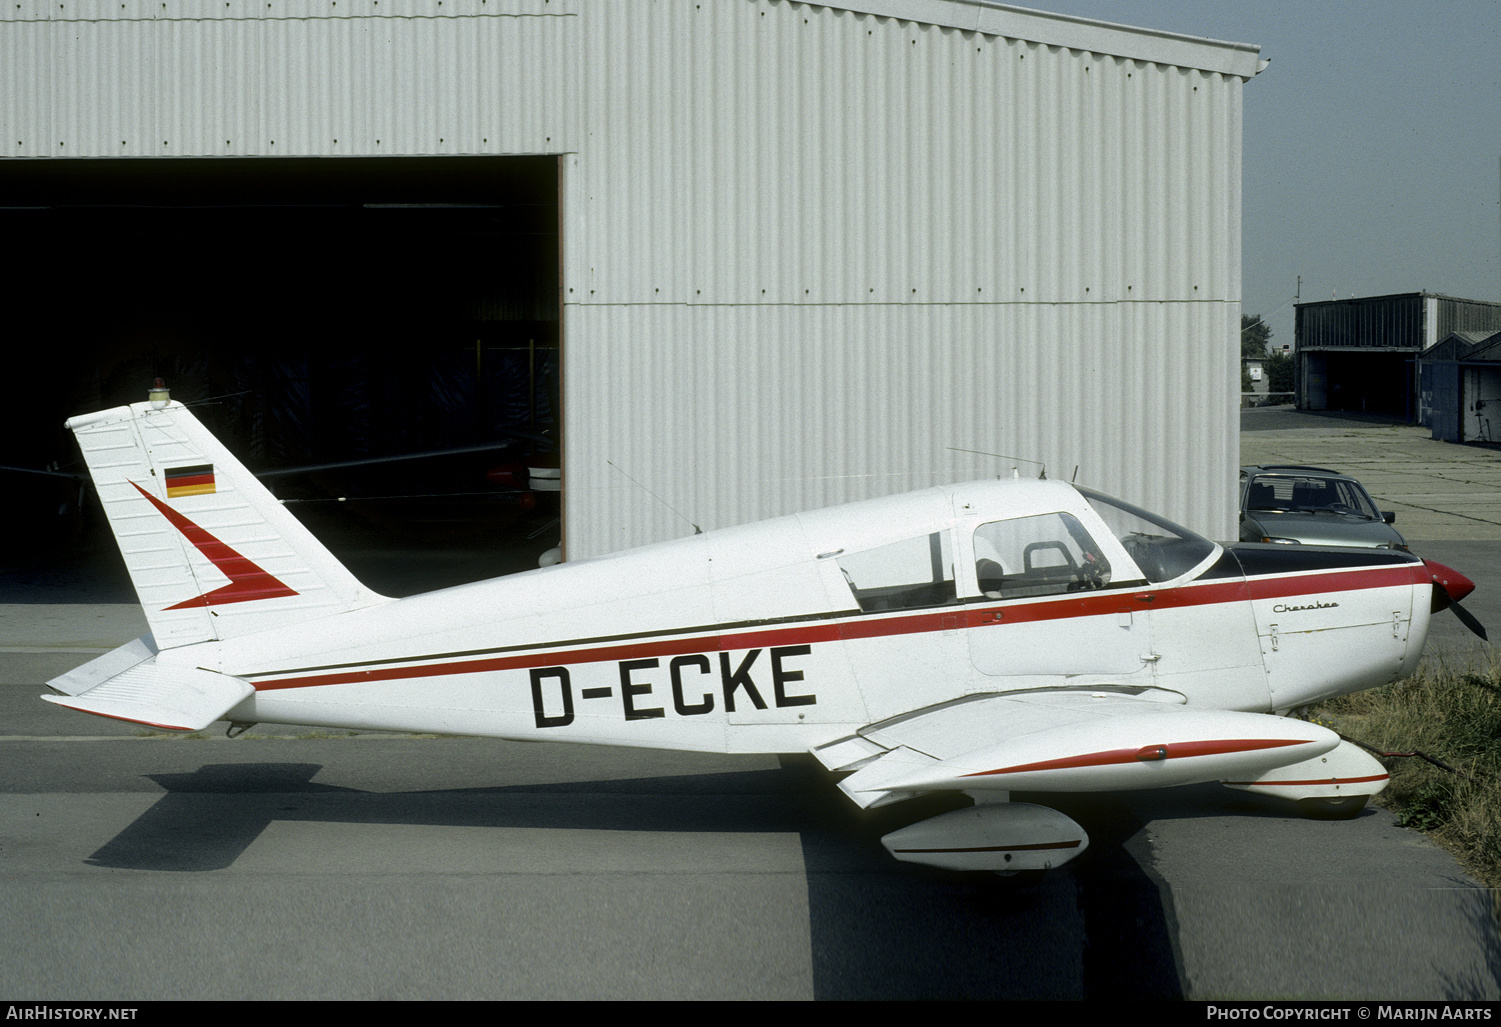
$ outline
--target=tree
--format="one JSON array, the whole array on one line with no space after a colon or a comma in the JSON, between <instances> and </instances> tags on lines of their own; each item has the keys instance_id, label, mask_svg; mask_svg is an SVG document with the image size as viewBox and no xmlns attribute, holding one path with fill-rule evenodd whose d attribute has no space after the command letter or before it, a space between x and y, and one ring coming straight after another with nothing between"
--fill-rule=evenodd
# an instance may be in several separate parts
<instances>
[{"instance_id":1,"label":"tree","mask_svg":"<svg viewBox=\"0 0 1501 1027\"><path fill-rule=\"evenodd\" d=\"M1273 333L1259 315L1241 315L1241 360L1265 358L1269 350L1269 344Z\"/></svg>"},{"instance_id":2,"label":"tree","mask_svg":"<svg viewBox=\"0 0 1501 1027\"><path fill-rule=\"evenodd\" d=\"M1270 392L1294 392L1294 361L1290 354L1283 352L1276 352L1267 357L1264 366Z\"/></svg>"}]
</instances>

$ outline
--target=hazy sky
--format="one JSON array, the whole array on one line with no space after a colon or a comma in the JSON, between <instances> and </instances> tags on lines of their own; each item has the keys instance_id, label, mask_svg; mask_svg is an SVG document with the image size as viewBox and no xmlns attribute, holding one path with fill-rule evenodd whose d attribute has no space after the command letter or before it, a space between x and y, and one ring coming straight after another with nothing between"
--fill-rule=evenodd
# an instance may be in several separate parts
<instances>
[{"instance_id":1,"label":"hazy sky","mask_svg":"<svg viewBox=\"0 0 1501 1027\"><path fill-rule=\"evenodd\" d=\"M1273 346L1293 342L1292 301L1302 275L1302 301L1423 291L1501 302L1501 0L1036 0L1019 6L1259 46L1271 65L1244 88L1243 312L1263 314L1274 333Z\"/></svg>"}]
</instances>

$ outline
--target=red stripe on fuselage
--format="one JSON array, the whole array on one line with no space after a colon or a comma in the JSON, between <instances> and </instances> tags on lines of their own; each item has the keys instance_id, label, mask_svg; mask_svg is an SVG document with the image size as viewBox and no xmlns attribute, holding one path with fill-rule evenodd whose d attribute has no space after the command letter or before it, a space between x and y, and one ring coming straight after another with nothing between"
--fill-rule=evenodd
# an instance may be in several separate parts
<instances>
[{"instance_id":1,"label":"red stripe on fuselage","mask_svg":"<svg viewBox=\"0 0 1501 1027\"><path fill-rule=\"evenodd\" d=\"M337 669L253 683L258 690L267 690L488 672L850 640L1108 615L1117 613L1182 608L1263 599L1429 583L1429 575L1421 563L1405 565L1225 580L1163 588L1153 586L1094 592L1040 600L969 604L912 614L855 618L746 630L728 634L703 634L653 641L609 643L572 650L539 649L522 654L360 670Z\"/></svg>"},{"instance_id":2,"label":"red stripe on fuselage","mask_svg":"<svg viewBox=\"0 0 1501 1027\"><path fill-rule=\"evenodd\" d=\"M1317 572L1299 575L1287 575L1250 578L1246 581L1252 599L1267 599L1306 595L1314 592L1406 586L1430 583L1431 577L1421 563L1415 563L1342 572ZM1350 585L1348 579L1351 574L1360 576L1358 584Z\"/></svg>"}]
</instances>

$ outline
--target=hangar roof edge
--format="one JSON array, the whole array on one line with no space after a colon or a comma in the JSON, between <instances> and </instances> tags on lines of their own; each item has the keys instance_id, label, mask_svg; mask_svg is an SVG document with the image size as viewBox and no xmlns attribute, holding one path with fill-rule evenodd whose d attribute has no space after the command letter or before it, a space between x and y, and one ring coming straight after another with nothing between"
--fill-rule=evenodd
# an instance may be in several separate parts
<instances>
[{"instance_id":1,"label":"hangar roof edge","mask_svg":"<svg viewBox=\"0 0 1501 1027\"><path fill-rule=\"evenodd\" d=\"M1222 41L1152 29L1140 28L1009 5L989 0L834 0L821 6L954 28L1160 64L1204 70L1250 79L1266 67L1268 62L1260 58L1260 45Z\"/></svg>"},{"instance_id":2,"label":"hangar roof edge","mask_svg":"<svg viewBox=\"0 0 1501 1027\"><path fill-rule=\"evenodd\" d=\"M1333 298L1327 301L1321 300L1313 300L1296 303L1294 307L1313 307L1343 305L1351 305L1400 299L1433 299L1485 306L1501 307L1501 301L1468 299L1447 294L1424 291L1414 291L1390 294L1376 294L1365 296L1349 296L1344 299Z\"/></svg>"},{"instance_id":3,"label":"hangar roof edge","mask_svg":"<svg viewBox=\"0 0 1501 1027\"><path fill-rule=\"evenodd\" d=\"M1501 331L1453 331L1418 355L1419 359L1428 363L1449 363L1490 362L1501 361Z\"/></svg>"}]
</instances>

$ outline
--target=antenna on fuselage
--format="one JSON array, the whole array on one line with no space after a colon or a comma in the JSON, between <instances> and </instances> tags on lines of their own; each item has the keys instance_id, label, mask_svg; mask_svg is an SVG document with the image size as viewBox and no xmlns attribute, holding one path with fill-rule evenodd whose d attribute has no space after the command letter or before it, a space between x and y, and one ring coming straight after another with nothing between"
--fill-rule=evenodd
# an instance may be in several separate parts
<instances>
[{"instance_id":1,"label":"antenna on fuselage","mask_svg":"<svg viewBox=\"0 0 1501 1027\"><path fill-rule=\"evenodd\" d=\"M1046 467L1042 462L1014 456L954 447L945 447L950 451L970 453L977 455L982 455L998 459L1005 459L1014 460L1039 466L1040 472L1038 476L1039 480L1046 480ZM1012 467L1012 478L1020 478L1018 468Z\"/></svg>"},{"instance_id":2,"label":"antenna on fuselage","mask_svg":"<svg viewBox=\"0 0 1501 1027\"><path fill-rule=\"evenodd\" d=\"M693 527L695 535L703 533L701 528L689 518L644 485L613 462L607 459L607 463L614 468L676 515L684 520Z\"/></svg>"}]
</instances>

